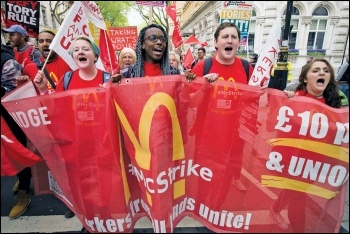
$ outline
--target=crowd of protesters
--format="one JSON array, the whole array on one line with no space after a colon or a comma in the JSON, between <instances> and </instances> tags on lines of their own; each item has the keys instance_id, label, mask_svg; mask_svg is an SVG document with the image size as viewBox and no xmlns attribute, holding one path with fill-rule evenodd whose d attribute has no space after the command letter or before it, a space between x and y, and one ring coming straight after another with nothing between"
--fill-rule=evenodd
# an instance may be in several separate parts
<instances>
[{"instance_id":1,"label":"crowd of protesters","mask_svg":"<svg viewBox=\"0 0 350 234\"><path fill-rule=\"evenodd\" d=\"M236 82L248 84L259 54L253 54L249 63L235 55L239 46L240 32L236 25L232 23L221 23L214 34L215 47L217 52L213 57L208 57L213 61L208 73L204 74L204 70L206 58L206 50L202 47L197 50L197 59L192 62L191 69L185 69L182 63L184 54L169 50L168 36L163 27L157 24L152 24L145 27L140 31L135 50L125 47L119 54L119 62L120 70L119 74L111 76L111 82L118 83L125 78L177 75L185 75L187 80L191 81L197 77L204 77L202 87L191 95L191 105L199 107L198 112L207 108L201 108L200 104L207 92L211 92L213 83L220 77L225 80L231 79L234 72ZM89 37L81 36L76 38L69 49L69 53L79 68L72 72L70 68L55 52L50 50L49 47L55 35L52 31L43 31L38 34L37 45L31 46L28 42L28 35L25 29L18 24L2 30L8 34L11 46L1 45L2 68L1 79L1 86L2 96L15 89L18 84L27 80L33 80L39 96L69 89L75 89L98 86L107 81L103 79L105 72L95 67L100 51L96 44ZM286 91L286 96L303 95L318 100L328 105L336 108L340 107L338 89L333 69L326 59L318 60L309 61L303 68L299 78L300 83L295 91ZM30 192L31 168L26 168L18 174L18 179L13 189L17 199L8 217L14 219L20 217L26 210L31 201ZM233 157L237 168L231 168L233 184L241 191L245 191L246 187L240 180L241 159ZM18 126L14 126L12 130L20 142L26 147L27 140L23 132ZM349 80L347 71L347 78L339 78L344 92L349 98ZM321 88L317 88L315 78L320 72L323 76L325 85ZM279 210L274 208L271 212L275 219L281 219L278 215ZM65 85L64 80L68 75L70 80L69 87ZM196 134L200 135L201 130L204 126L197 126ZM73 217L74 213L68 211L66 218ZM2 109L1 115L5 114L6 110ZM10 56L3 56L6 52ZM247 65L248 72L244 69ZM237 155L237 150L232 152ZM344 65L348 64L348 59ZM46 61L45 67L42 65Z\"/></svg>"}]
</instances>

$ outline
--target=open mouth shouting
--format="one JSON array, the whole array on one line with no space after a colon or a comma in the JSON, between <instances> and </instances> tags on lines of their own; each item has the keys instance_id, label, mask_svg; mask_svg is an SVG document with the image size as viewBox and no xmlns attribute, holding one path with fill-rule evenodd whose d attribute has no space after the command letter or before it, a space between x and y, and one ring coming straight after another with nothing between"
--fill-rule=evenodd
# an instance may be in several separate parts
<instances>
[{"instance_id":1,"label":"open mouth shouting","mask_svg":"<svg viewBox=\"0 0 350 234\"><path fill-rule=\"evenodd\" d=\"M86 63L87 62L87 58L84 56L79 56L78 59L78 61L82 63Z\"/></svg>"},{"instance_id":2,"label":"open mouth shouting","mask_svg":"<svg viewBox=\"0 0 350 234\"><path fill-rule=\"evenodd\" d=\"M43 53L44 57L47 57L49 54L50 53L50 49L48 47L44 47L46 48L43 48Z\"/></svg>"},{"instance_id":3,"label":"open mouth shouting","mask_svg":"<svg viewBox=\"0 0 350 234\"><path fill-rule=\"evenodd\" d=\"M155 48L154 47L153 52L157 57L161 57L163 54L163 50L164 52L163 48Z\"/></svg>"},{"instance_id":4,"label":"open mouth shouting","mask_svg":"<svg viewBox=\"0 0 350 234\"><path fill-rule=\"evenodd\" d=\"M325 83L325 79L323 78L318 78L316 82L317 87L324 87Z\"/></svg>"}]
</instances>

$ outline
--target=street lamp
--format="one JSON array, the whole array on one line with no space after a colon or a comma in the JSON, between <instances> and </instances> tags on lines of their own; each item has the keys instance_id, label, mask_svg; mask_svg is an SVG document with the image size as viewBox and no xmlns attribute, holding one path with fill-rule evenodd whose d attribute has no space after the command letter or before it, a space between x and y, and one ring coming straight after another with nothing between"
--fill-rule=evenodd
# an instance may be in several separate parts
<instances>
[{"instance_id":1,"label":"street lamp","mask_svg":"<svg viewBox=\"0 0 350 234\"><path fill-rule=\"evenodd\" d=\"M270 79L270 81L268 85L269 88L273 88L281 90L284 90L286 87L288 75L288 67L287 69L288 61L288 46L289 42L290 26L291 16L293 5L293 1L287 1L287 6L286 13L285 24L282 41L282 46L281 44L280 50L278 54L277 67L274 72L274 77Z\"/></svg>"}]
</instances>

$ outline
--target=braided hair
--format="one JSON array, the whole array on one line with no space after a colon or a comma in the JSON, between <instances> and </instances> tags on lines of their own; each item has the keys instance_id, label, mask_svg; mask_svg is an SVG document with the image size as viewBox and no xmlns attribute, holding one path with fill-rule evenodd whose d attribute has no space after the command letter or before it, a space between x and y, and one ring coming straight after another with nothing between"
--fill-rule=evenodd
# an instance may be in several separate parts
<instances>
[{"instance_id":1,"label":"braided hair","mask_svg":"<svg viewBox=\"0 0 350 234\"><path fill-rule=\"evenodd\" d=\"M144 67L145 55L146 51L142 48L142 43L143 43L146 30L147 30L154 27L160 29L163 33L166 38L168 38L168 36L166 32L163 28L163 27L157 24L150 24L142 29L140 32L136 46L136 61L132 68L131 73L131 77L144 77ZM161 69L163 75L168 75L173 74L170 64L169 60L168 41L166 41L166 47L162 57L160 61L160 65Z\"/></svg>"}]
</instances>

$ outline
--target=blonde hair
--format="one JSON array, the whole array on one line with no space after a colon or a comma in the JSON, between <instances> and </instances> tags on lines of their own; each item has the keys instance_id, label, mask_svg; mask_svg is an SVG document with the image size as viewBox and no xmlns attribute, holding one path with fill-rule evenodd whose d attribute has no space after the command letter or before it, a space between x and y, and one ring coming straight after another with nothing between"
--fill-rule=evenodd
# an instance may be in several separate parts
<instances>
[{"instance_id":1,"label":"blonde hair","mask_svg":"<svg viewBox=\"0 0 350 234\"><path fill-rule=\"evenodd\" d=\"M88 37L80 35L81 36L76 37L74 41L72 43L70 47L68 53L69 51L69 53L73 58L73 46L76 41L80 40L84 40L90 43L93 51L96 57L95 63L96 63L99 57L100 53L100 51L98 47L94 42L93 40L92 40Z\"/></svg>"},{"instance_id":2,"label":"blonde hair","mask_svg":"<svg viewBox=\"0 0 350 234\"><path fill-rule=\"evenodd\" d=\"M178 54L174 51L170 51L169 53L169 57L170 59L170 55L174 55L176 60L178 63L178 67L174 67L180 71L180 74L183 74L184 72L184 70L181 64L180 55Z\"/></svg>"},{"instance_id":3,"label":"blonde hair","mask_svg":"<svg viewBox=\"0 0 350 234\"><path fill-rule=\"evenodd\" d=\"M125 65L123 61L123 58L126 53L130 53L132 56L134 60L134 64L136 61L136 53L132 48L126 47L122 49L119 55L118 60L119 65L120 69L124 69L126 67L124 67Z\"/></svg>"}]
</instances>

